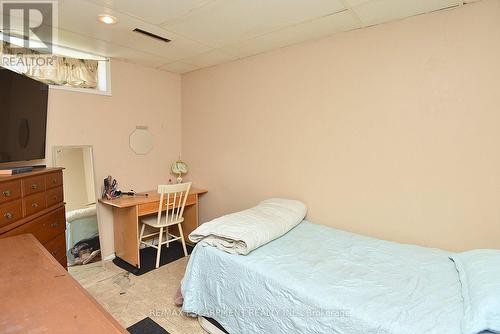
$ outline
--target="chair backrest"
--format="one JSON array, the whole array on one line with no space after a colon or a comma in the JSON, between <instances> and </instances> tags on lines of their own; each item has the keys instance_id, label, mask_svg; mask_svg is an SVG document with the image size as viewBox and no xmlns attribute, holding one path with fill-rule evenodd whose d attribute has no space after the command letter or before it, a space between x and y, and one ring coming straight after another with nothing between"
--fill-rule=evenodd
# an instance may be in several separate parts
<instances>
[{"instance_id":1,"label":"chair backrest","mask_svg":"<svg viewBox=\"0 0 500 334\"><path fill-rule=\"evenodd\" d=\"M187 183L178 184L170 185L158 185L158 192L160 195L160 200L157 221L159 225L161 222L161 215L163 210L166 210L166 224L177 222L183 215L184 209L191 185L191 181Z\"/></svg>"}]
</instances>

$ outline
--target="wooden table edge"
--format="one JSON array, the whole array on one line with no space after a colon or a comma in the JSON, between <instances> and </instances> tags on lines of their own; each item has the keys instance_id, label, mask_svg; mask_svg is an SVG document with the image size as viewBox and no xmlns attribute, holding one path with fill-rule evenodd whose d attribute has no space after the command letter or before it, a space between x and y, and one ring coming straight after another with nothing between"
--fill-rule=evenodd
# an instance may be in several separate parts
<instances>
[{"instance_id":1,"label":"wooden table edge","mask_svg":"<svg viewBox=\"0 0 500 334\"><path fill-rule=\"evenodd\" d=\"M67 276L73 286L81 291L96 307L111 323L116 329L122 333L126 334L130 334L115 318L111 316L107 310L82 286L72 277L50 253L36 238L33 234L29 233L25 234L22 234L5 238L3 239L12 239L16 238L20 239L25 238L31 239L34 243L41 251L45 255L49 258L49 259L57 268L58 272L62 275Z\"/></svg>"}]
</instances>

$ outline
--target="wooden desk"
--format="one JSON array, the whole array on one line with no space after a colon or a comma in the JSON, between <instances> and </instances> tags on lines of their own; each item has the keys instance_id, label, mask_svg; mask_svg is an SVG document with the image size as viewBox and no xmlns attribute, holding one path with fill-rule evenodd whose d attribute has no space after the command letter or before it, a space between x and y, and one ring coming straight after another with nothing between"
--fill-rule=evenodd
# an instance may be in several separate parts
<instances>
[{"instance_id":1,"label":"wooden desk","mask_svg":"<svg viewBox=\"0 0 500 334\"><path fill-rule=\"evenodd\" d=\"M48 333L52 334L93 333L128 333L123 327L78 284L48 251L30 234L24 234L0 239L0 299L0 333Z\"/></svg>"},{"instance_id":2,"label":"wooden desk","mask_svg":"<svg viewBox=\"0 0 500 334\"><path fill-rule=\"evenodd\" d=\"M155 191L147 191L148 196L125 196L117 199L109 200L99 199L100 203L111 206L113 211L114 242L115 252L116 256L134 266L140 268L139 243L139 217L157 213L159 207L160 195ZM184 213L184 221L182 225L185 240L188 242L188 236L192 231L198 227L198 196L208 191L203 189L192 188L187 198ZM177 233L176 228L172 227L173 233Z\"/></svg>"}]
</instances>

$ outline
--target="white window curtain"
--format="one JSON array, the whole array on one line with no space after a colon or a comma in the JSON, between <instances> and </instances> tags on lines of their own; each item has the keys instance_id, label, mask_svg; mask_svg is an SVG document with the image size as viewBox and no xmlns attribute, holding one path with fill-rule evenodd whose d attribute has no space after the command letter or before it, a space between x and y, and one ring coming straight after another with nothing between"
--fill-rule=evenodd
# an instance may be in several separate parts
<instances>
[{"instance_id":1,"label":"white window curtain","mask_svg":"<svg viewBox=\"0 0 500 334\"><path fill-rule=\"evenodd\" d=\"M81 59L52 55L45 55L26 48L13 47L6 42L2 42L3 44L1 49L2 57L2 66L19 73L48 84L62 86L68 86L78 88L89 88L94 89L98 87L98 60Z\"/></svg>"}]
</instances>

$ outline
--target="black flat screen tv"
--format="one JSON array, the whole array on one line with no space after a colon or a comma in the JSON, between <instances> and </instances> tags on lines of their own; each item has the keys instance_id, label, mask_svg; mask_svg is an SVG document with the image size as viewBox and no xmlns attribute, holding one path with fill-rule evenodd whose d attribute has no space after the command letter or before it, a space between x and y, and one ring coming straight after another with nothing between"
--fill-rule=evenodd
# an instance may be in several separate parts
<instances>
[{"instance_id":1,"label":"black flat screen tv","mask_svg":"<svg viewBox=\"0 0 500 334\"><path fill-rule=\"evenodd\" d=\"M0 163L18 161L24 161L41 159L45 159L46 128L47 118L48 85L30 78L0 67Z\"/></svg>"}]
</instances>

